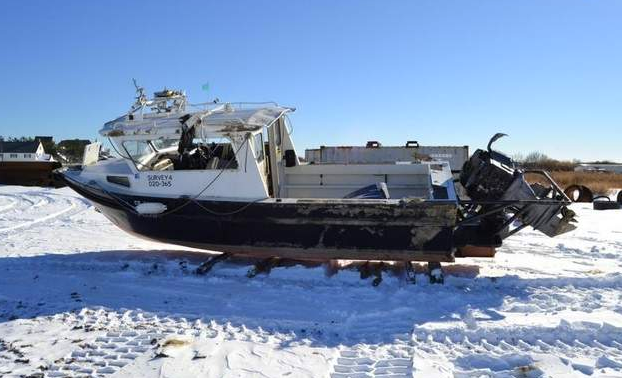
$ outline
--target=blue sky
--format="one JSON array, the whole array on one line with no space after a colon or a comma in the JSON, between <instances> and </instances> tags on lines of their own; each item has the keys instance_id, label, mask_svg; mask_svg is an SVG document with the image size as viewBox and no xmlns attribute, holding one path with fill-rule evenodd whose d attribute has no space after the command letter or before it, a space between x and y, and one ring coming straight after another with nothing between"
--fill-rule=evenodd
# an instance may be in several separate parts
<instances>
[{"instance_id":1,"label":"blue sky","mask_svg":"<svg viewBox=\"0 0 622 378\"><path fill-rule=\"evenodd\" d=\"M504 131L511 137L498 143L500 149L510 153L538 150L556 158L607 159L622 160L622 2L617 0L587 1L502 0L444 1L198 1L194 2L174 1L3 1L0 16L0 136L52 135L56 138L95 138L102 123L126 112L134 98L133 77L151 93L164 86L186 90L192 103L219 98L224 101L252 101L273 100L299 109L293 117L295 141L299 150L320 145L362 145L368 140L378 140L387 145L401 145L407 140L418 140L421 144L483 147L494 132ZM200 89L206 81L211 85L208 93Z\"/></svg>"}]
</instances>

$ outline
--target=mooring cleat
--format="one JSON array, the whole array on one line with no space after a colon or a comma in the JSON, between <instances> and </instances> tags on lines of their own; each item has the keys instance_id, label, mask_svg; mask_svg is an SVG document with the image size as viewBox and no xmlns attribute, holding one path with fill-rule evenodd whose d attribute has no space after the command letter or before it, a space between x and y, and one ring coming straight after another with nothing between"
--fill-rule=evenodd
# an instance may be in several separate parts
<instances>
[{"instance_id":1,"label":"mooring cleat","mask_svg":"<svg viewBox=\"0 0 622 378\"><path fill-rule=\"evenodd\" d=\"M443 284L444 282L444 277L440 262L428 262L428 273L431 285L432 284Z\"/></svg>"},{"instance_id":2,"label":"mooring cleat","mask_svg":"<svg viewBox=\"0 0 622 378\"><path fill-rule=\"evenodd\" d=\"M230 253L225 253L212 257L204 262L198 267L197 268L194 273L197 275L204 275L210 272L214 266L218 263L227 259L230 257Z\"/></svg>"}]
</instances>

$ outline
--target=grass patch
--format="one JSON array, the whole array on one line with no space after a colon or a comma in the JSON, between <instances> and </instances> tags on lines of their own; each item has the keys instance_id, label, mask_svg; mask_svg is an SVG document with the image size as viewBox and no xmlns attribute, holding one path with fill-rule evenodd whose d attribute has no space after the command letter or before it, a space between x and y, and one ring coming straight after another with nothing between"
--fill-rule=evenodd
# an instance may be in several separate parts
<instances>
[{"instance_id":1,"label":"grass patch","mask_svg":"<svg viewBox=\"0 0 622 378\"><path fill-rule=\"evenodd\" d=\"M562 190L571 185L583 185L587 187L596 195L606 195L610 190L622 188L622 174L603 172L585 172L563 171L554 171L550 174ZM527 174L526 177L527 181L532 183L537 182L544 184L546 183L541 176L533 174Z\"/></svg>"}]
</instances>

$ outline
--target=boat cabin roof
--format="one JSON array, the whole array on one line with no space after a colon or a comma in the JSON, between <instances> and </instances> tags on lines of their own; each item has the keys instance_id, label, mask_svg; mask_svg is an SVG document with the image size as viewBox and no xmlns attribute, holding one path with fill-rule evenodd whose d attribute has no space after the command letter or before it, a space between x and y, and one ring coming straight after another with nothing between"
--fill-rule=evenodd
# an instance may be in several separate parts
<instances>
[{"instance_id":1,"label":"boat cabin roof","mask_svg":"<svg viewBox=\"0 0 622 378\"><path fill-rule=\"evenodd\" d=\"M270 126L278 119L285 114L293 111L296 109L277 105L248 108L235 107L229 104L225 104L215 109L197 111L193 112L180 111L172 113L151 113L140 115L129 113L105 124L99 133L105 137L142 136L154 136L155 138L180 136L184 122L189 126L194 126L197 134L228 134L254 132L259 131L264 127Z\"/></svg>"}]
</instances>

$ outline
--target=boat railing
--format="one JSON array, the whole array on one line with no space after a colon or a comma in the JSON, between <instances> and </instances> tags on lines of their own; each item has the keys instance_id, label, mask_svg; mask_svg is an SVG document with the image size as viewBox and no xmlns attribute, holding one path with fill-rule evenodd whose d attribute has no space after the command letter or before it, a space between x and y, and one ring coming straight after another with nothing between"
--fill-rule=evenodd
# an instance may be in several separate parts
<instances>
[{"instance_id":1,"label":"boat railing","mask_svg":"<svg viewBox=\"0 0 622 378\"><path fill-rule=\"evenodd\" d=\"M277 102L273 101L266 101L264 102L229 102L225 103L219 102L209 102L188 104L188 106L194 109L199 110L213 110L223 106L223 105L228 104L233 107L239 109L245 109L260 106L264 106L268 105L273 106L279 106Z\"/></svg>"}]
</instances>

